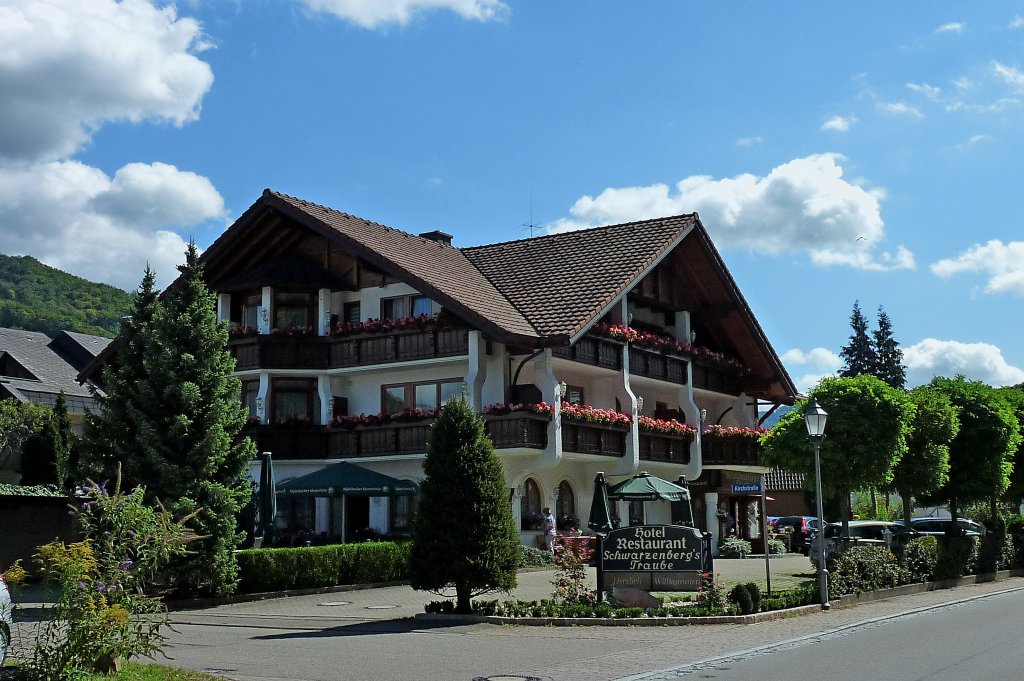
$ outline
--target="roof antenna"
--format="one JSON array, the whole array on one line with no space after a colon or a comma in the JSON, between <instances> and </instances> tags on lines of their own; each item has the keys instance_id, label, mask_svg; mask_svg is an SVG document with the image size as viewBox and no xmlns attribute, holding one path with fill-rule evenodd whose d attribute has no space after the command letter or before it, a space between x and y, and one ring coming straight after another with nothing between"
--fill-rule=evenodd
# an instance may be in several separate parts
<instances>
[{"instance_id":1,"label":"roof antenna","mask_svg":"<svg viewBox=\"0 0 1024 681\"><path fill-rule=\"evenodd\" d=\"M530 215L528 223L523 223L519 226L522 228L529 228L530 232L530 238L534 238L534 231L538 226L534 224L533 217L533 193L531 187L530 194Z\"/></svg>"}]
</instances>

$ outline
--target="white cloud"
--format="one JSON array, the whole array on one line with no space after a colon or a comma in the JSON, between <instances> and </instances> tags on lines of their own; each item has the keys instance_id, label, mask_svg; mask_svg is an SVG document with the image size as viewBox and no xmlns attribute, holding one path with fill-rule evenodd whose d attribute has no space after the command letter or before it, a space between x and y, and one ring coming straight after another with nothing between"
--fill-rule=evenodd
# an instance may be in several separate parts
<instances>
[{"instance_id":1,"label":"white cloud","mask_svg":"<svg viewBox=\"0 0 1024 681\"><path fill-rule=\"evenodd\" d=\"M835 353L825 348L818 347L806 352L799 349L791 349L784 353L780 359L794 377L794 381L799 392L806 394L824 377L835 375L843 365L842 359Z\"/></svg>"},{"instance_id":2,"label":"white cloud","mask_svg":"<svg viewBox=\"0 0 1024 681\"><path fill-rule=\"evenodd\" d=\"M961 149L969 148L981 143L991 141L992 137L985 134L976 134L971 136L968 140L960 144L954 145L954 148Z\"/></svg>"},{"instance_id":3,"label":"white cloud","mask_svg":"<svg viewBox=\"0 0 1024 681\"><path fill-rule=\"evenodd\" d=\"M1009 293L1024 297L1024 242L1020 241L1005 243L999 240L992 240L984 244L976 244L955 258L944 259L932 264L931 269L933 273L941 277L947 277L964 272L983 272L989 277L984 290L991 294Z\"/></svg>"},{"instance_id":4,"label":"white cloud","mask_svg":"<svg viewBox=\"0 0 1024 681\"><path fill-rule=\"evenodd\" d=\"M994 386L1012 385L1024 382L1024 371L1007 363L998 347L987 343L964 343L956 341L928 338L904 349L904 362L907 368L907 386L912 387L927 383L935 376L953 377L961 374L970 380L978 380Z\"/></svg>"},{"instance_id":5,"label":"white cloud","mask_svg":"<svg viewBox=\"0 0 1024 681\"><path fill-rule=\"evenodd\" d=\"M904 115L919 119L923 119L924 115L919 109L903 102L894 102L890 103L878 103L877 108L882 112L898 115Z\"/></svg>"},{"instance_id":6,"label":"white cloud","mask_svg":"<svg viewBox=\"0 0 1024 681\"><path fill-rule=\"evenodd\" d=\"M953 84L960 90L967 90L973 87L974 84L969 77L963 76L953 80Z\"/></svg>"},{"instance_id":7,"label":"white cloud","mask_svg":"<svg viewBox=\"0 0 1024 681\"><path fill-rule=\"evenodd\" d=\"M906 87L915 92L922 94L932 101L936 101L941 94L941 89L938 87L930 85L927 83L907 83Z\"/></svg>"},{"instance_id":8,"label":"white cloud","mask_svg":"<svg viewBox=\"0 0 1024 681\"><path fill-rule=\"evenodd\" d=\"M109 283L131 290L137 286L147 262L154 268L161 288L178 276L174 266L183 260L186 241L167 226L186 226L225 216L223 200L208 179L163 163L126 165L111 178L99 170L73 160L16 168L0 168L0 237L5 255L29 254L50 265L94 281Z\"/></svg>"},{"instance_id":9,"label":"white cloud","mask_svg":"<svg viewBox=\"0 0 1024 681\"><path fill-rule=\"evenodd\" d=\"M1024 72L1013 67L1005 65L997 61L993 61L993 67L994 73L1019 92L1024 92Z\"/></svg>"},{"instance_id":10,"label":"white cloud","mask_svg":"<svg viewBox=\"0 0 1024 681\"><path fill-rule=\"evenodd\" d=\"M29 0L0 7L0 140L0 160L30 162L68 157L90 140L92 132L106 122L154 119L181 125L198 117L201 99L213 83L212 69L193 54L207 46L198 23L192 18L178 18L173 5L156 7L146 0Z\"/></svg>"},{"instance_id":11,"label":"white cloud","mask_svg":"<svg viewBox=\"0 0 1024 681\"><path fill-rule=\"evenodd\" d=\"M466 19L481 21L499 20L505 18L510 11L508 6L500 0L301 0L306 7L313 11L331 14L341 19L349 21L363 28L372 29L390 24L407 25L419 14L433 10L449 10Z\"/></svg>"},{"instance_id":12,"label":"white cloud","mask_svg":"<svg viewBox=\"0 0 1024 681\"><path fill-rule=\"evenodd\" d=\"M773 169L764 178L748 174L717 180L707 176L690 176L677 182L674 190L664 183L641 187L607 188L597 196L585 196L577 200L570 210L571 216L546 225L550 233L697 211L717 245L721 247L747 247L763 253L806 252L815 263L821 265L841 264L864 269L892 269L913 267L913 256L902 246L894 253L874 254L873 249L884 237L884 225L880 212L881 191L869 191L844 179L838 154L820 154L790 161Z\"/></svg>"},{"instance_id":13,"label":"white cloud","mask_svg":"<svg viewBox=\"0 0 1024 681\"><path fill-rule=\"evenodd\" d=\"M1017 29L1024 28L1024 16L1016 15L1013 20L1009 23L1008 27L1012 29Z\"/></svg>"},{"instance_id":14,"label":"white cloud","mask_svg":"<svg viewBox=\"0 0 1024 681\"><path fill-rule=\"evenodd\" d=\"M763 140L759 135L754 137L738 138L736 141L736 146L744 147L748 147L757 146L761 144Z\"/></svg>"},{"instance_id":15,"label":"white cloud","mask_svg":"<svg viewBox=\"0 0 1024 681\"><path fill-rule=\"evenodd\" d=\"M945 33L949 32L958 33L962 32L966 25L964 22L949 22L938 27L935 31L935 33Z\"/></svg>"},{"instance_id":16,"label":"white cloud","mask_svg":"<svg viewBox=\"0 0 1024 681\"><path fill-rule=\"evenodd\" d=\"M859 121L856 116L845 117L840 115L835 115L825 121L822 125L820 129L824 131L829 130L840 132L846 132Z\"/></svg>"}]
</instances>

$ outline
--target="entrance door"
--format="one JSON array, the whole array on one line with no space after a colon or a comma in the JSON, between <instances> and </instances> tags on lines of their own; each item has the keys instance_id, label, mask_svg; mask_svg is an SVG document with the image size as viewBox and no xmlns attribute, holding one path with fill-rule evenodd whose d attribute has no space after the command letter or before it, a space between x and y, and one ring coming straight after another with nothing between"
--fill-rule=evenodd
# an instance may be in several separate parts
<instances>
[{"instance_id":1,"label":"entrance door","mask_svg":"<svg viewBox=\"0 0 1024 681\"><path fill-rule=\"evenodd\" d=\"M369 497L345 497L346 508L345 509L345 530L346 540L350 542L355 541L360 541L366 538L370 520L369 503Z\"/></svg>"}]
</instances>

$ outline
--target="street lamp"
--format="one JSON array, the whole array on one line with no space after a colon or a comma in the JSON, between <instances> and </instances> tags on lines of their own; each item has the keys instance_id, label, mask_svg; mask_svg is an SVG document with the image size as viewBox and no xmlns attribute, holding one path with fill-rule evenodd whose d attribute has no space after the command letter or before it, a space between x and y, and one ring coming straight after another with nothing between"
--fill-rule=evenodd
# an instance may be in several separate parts
<instances>
[{"instance_id":1,"label":"street lamp","mask_svg":"<svg viewBox=\"0 0 1024 681\"><path fill-rule=\"evenodd\" d=\"M820 445L825 436L824 432L828 415L815 399L805 413L805 421L809 439L814 444L815 454L816 495L818 522L818 544L817 548L819 584L821 606L823 610L829 610L827 571L825 564L825 525L823 511L820 457Z\"/></svg>"}]
</instances>

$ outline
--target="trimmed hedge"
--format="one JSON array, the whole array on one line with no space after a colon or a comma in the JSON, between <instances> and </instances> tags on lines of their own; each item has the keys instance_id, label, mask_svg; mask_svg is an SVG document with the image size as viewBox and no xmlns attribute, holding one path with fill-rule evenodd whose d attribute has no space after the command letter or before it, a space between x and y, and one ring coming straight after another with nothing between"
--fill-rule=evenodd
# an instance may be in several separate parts
<instances>
[{"instance_id":1,"label":"trimmed hedge","mask_svg":"<svg viewBox=\"0 0 1024 681\"><path fill-rule=\"evenodd\" d=\"M366 543L292 548L249 549L237 551L240 581L239 592L246 593L327 587L339 585L401 581L409 578L408 564L411 542L364 542Z\"/></svg>"},{"instance_id":2,"label":"trimmed hedge","mask_svg":"<svg viewBox=\"0 0 1024 681\"><path fill-rule=\"evenodd\" d=\"M956 579L968 574L972 574L976 569L980 543L977 537L961 536L940 536L938 544L938 555L934 573L934 579L939 580Z\"/></svg>"},{"instance_id":3,"label":"trimmed hedge","mask_svg":"<svg viewBox=\"0 0 1024 681\"><path fill-rule=\"evenodd\" d=\"M902 562L909 583L921 583L933 580L938 554L938 540L933 536L922 536L909 541L902 547Z\"/></svg>"},{"instance_id":4,"label":"trimmed hedge","mask_svg":"<svg viewBox=\"0 0 1024 681\"><path fill-rule=\"evenodd\" d=\"M831 599L849 593L858 593L896 587L907 582L906 573L894 554L885 547L873 546L853 546L829 562L829 594Z\"/></svg>"}]
</instances>

